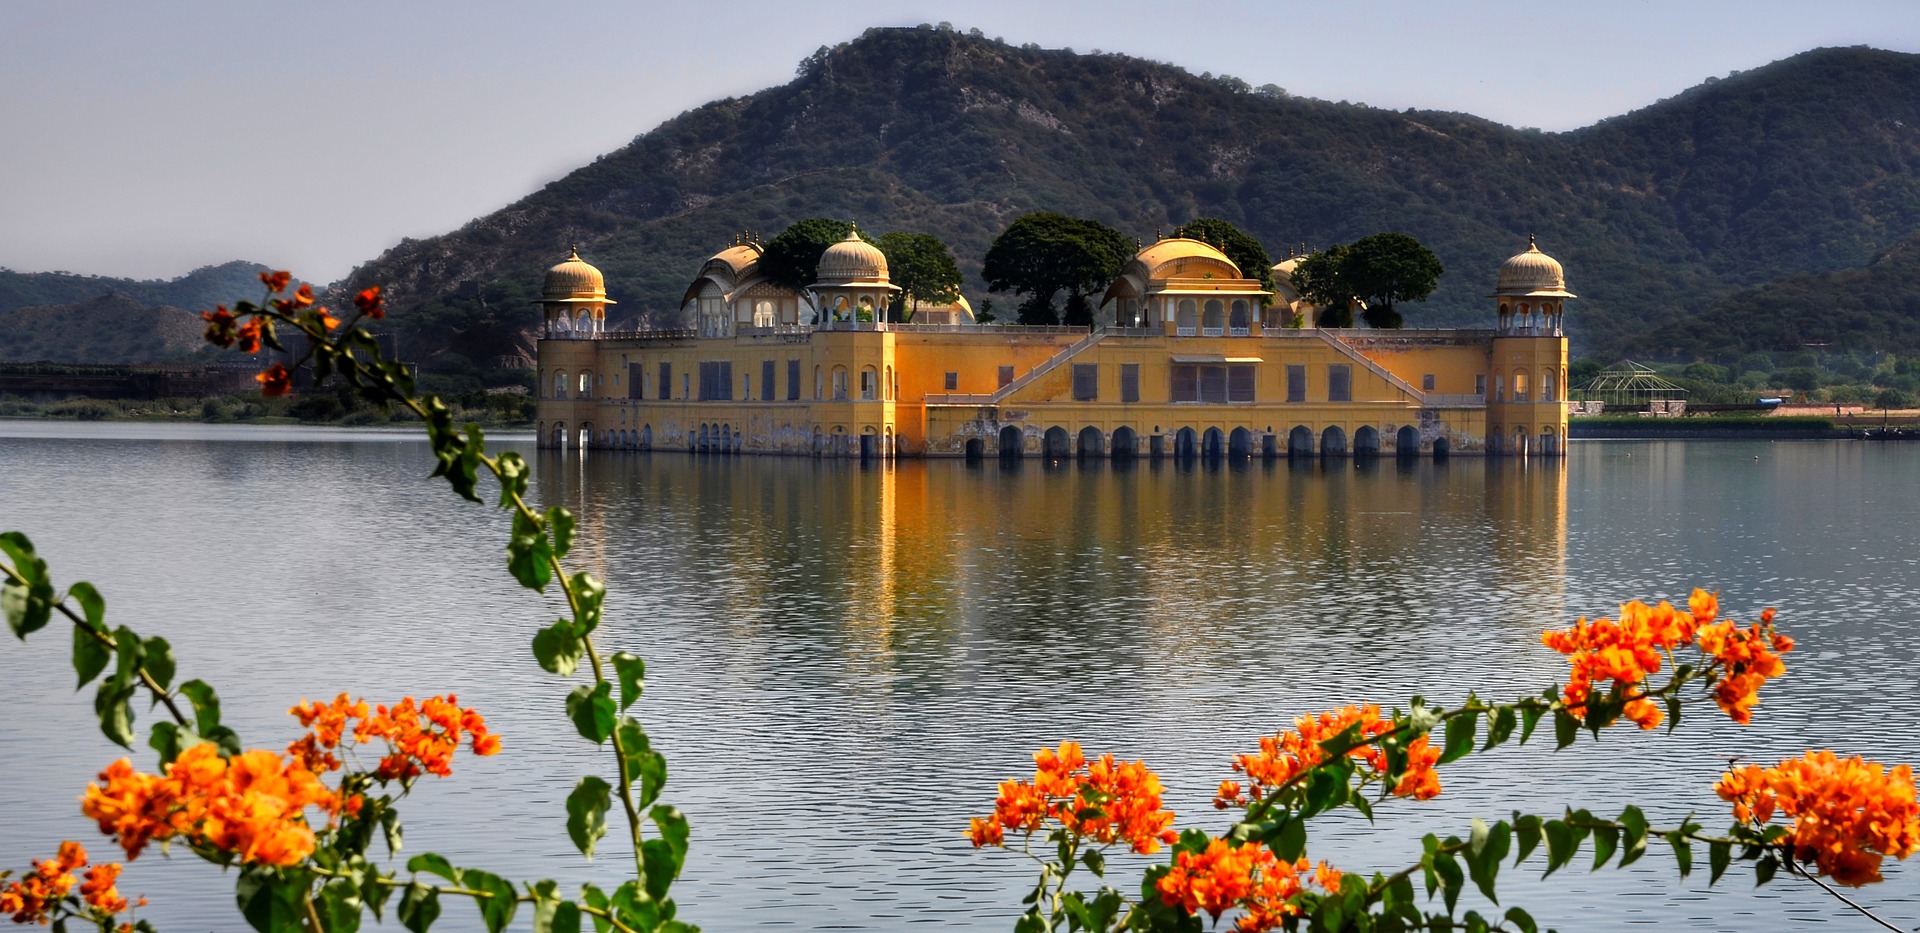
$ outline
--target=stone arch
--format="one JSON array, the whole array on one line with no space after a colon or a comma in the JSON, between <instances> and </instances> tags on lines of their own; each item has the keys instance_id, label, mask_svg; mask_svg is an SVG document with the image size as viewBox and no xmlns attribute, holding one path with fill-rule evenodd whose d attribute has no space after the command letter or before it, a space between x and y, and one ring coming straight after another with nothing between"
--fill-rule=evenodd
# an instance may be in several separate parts
<instances>
[{"instance_id":1,"label":"stone arch","mask_svg":"<svg viewBox=\"0 0 1920 933\"><path fill-rule=\"evenodd\" d=\"M885 370L884 381L882 385L882 395L885 400L892 400L896 398L895 385L895 375L894 368L890 365L886 365Z\"/></svg>"},{"instance_id":2,"label":"stone arch","mask_svg":"<svg viewBox=\"0 0 1920 933\"><path fill-rule=\"evenodd\" d=\"M587 450L594 446L594 440L593 429L591 423L582 423L579 431L577 444L580 450Z\"/></svg>"},{"instance_id":3,"label":"stone arch","mask_svg":"<svg viewBox=\"0 0 1920 933\"><path fill-rule=\"evenodd\" d=\"M642 426L640 433L640 445L642 449L651 449L652 445L652 434L650 424L646 424Z\"/></svg>"},{"instance_id":4,"label":"stone arch","mask_svg":"<svg viewBox=\"0 0 1920 933\"><path fill-rule=\"evenodd\" d=\"M1081 459L1096 458L1106 456L1106 439L1103 433L1099 428L1090 425L1082 428L1078 435L1076 445L1076 454Z\"/></svg>"},{"instance_id":5,"label":"stone arch","mask_svg":"<svg viewBox=\"0 0 1920 933\"><path fill-rule=\"evenodd\" d=\"M1531 387L1529 383L1529 371L1524 368L1517 368L1513 374L1513 400L1517 402L1528 401Z\"/></svg>"},{"instance_id":6,"label":"stone arch","mask_svg":"<svg viewBox=\"0 0 1920 933\"><path fill-rule=\"evenodd\" d=\"M860 373L859 396L861 400L881 400L881 388L879 384L879 371L873 366L869 365L861 368Z\"/></svg>"},{"instance_id":7,"label":"stone arch","mask_svg":"<svg viewBox=\"0 0 1920 933\"><path fill-rule=\"evenodd\" d=\"M1065 428L1057 425L1048 428L1043 435L1043 456L1050 460L1067 458L1071 453L1071 440Z\"/></svg>"},{"instance_id":8,"label":"stone arch","mask_svg":"<svg viewBox=\"0 0 1920 933\"><path fill-rule=\"evenodd\" d=\"M1178 334L1194 334L1198 332L1198 305L1194 299L1182 299L1177 303L1176 326Z\"/></svg>"},{"instance_id":9,"label":"stone arch","mask_svg":"<svg viewBox=\"0 0 1920 933\"><path fill-rule=\"evenodd\" d=\"M1020 460L1024 453L1024 435L1020 427L1015 425L1007 425L1000 430L998 440L998 454L1002 460Z\"/></svg>"},{"instance_id":10,"label":"stone arch","mask_svg":"<svg viewBox=\"0 0 1920 933\"><path fill-rule=\"evenodd\" d=\"M1234 335L1249 334L1251 327L1251 317L1249 301L1243 299L1234 299L1231 304L1228 325Z\"/></svg>"},{"instance_id":11,"label":"stone arch","mask_svg":"<svg viewBox=\"0 0 1920 933\"><path fill-rule=\"evenodd\" d=\"M1229 456L1235 459L1247 459L1251 457L1253 452L1253 433L1245 427L1237 427L1229 434L1227 449Z\"/></svg>"},{"instance_id":12,"label":"stone arch","mask_svg":"<svg viewBox=\"0 0 1920 933\"><path fill-rule=\"evenodd\" d=\"M1332 425L1323 430L1320 440L1320 451L1322 456L1344 456L1348 455L1347 437L1343 429L1336 425Z\"/></svg>"},{"instance_id":13,"label":"stone arch","mask_svg":"<svg viewBox=\"0 0 1920 933\"><path fill-rule=\"evenodd\" d=\"M965 441L964 450L965 459L969 462L977 462L984 459L984 442L982 438L974 437Z\"/></svg>"},{"instance_id":14,"label":"stone arch","mask_svg":"<svg viewBox=\"0 0 1920 933\"><path fill-rule=\"evenodd\" d=\"M1512 438L1512 447L1509 452L1516 456L1525 457L1529 452L1529 436L1524 426L1516 426Z\"/></svg>"},{"instance_id":15,"label":"stone arch","mask_svg":"<svg viewBox=\"0 0 1920 933\"><path fill-rule=\"evenodd\" d=\"M1419 431L1411 425L1401 426L1396 435L1396 454L1402 457L1416 456L1419 452Z\"/></svg>"},{"instance_id":16,"label":"stone arch","mask_svg":"<svg viewBox=\"0 0 1920 933\"><path fill-rule=\"evenodd\" d=\"M1202 456L1209 460L1218 460L1224 457L1226 446L1224 433L1217 427L1209 427L1202 436L1201 449Z\"/></svg>"},{"instance_id":17,"label":"stone arch","mask_svg":"<svg viewBox=\"0 0 1920 933\"><path fill-rule=\"evenodd\" d=\"M1314 453L1314 436L1311 430L1303 425L1295 425L1288 434L1287 450L1289 457L1310 456Z\"/></svg>"},{"instance_id":18,"label":"stone arch","mask_svg":"<svg viewBox=\"0 0 1920 933\"><path fill-rule=\"evenodd\" d=\"M552 397L558 399L564 399L569 397L568 389L567 374L564 370L556 370L553 374Z\"/></svg>"},{"instance_id":19,"label":"stone arch","mask_svg":"<svg viewBox=\"0 0 1920 933\"><path fill-rule=\"evenodd\" d=\"M1201 326L1203 334L1217 334L1223 332L1225 327L1225 304L1219 299L1207 299L1203 307Z\"/></svg>"},{"instance_id":20,"label":"stone arch","mask_svg":"<svg viewBox=\"0 0 1920 933\"><path fill-rule=\"evenodd\" d=\"M1192 427L1182 427L1175 433L1173 453L1176 459L1186 460L1195 458L1198 454L1198 436Z\"/></svg>"},{"instance_id":21,"label":"stone arch","mask_svg":"<svg viewBox=\"0 0 1920 933\"><path fill-rule=\"evenodd\" d=\"M1443 435L1435 439L1432 448L1434 459L1446 459L1450 454L1450 450L1451 444L1449 438Z\"/></svg>"},{"instance_id":22,"label":"stone arch","mask_svg":"<svg viewBox=\"0 0 1920 933\"><path fill-rule=\"evenodd\" d=\"M594 397L593 373L589 370L582 370L578 377L578 398L589 399Z\"/></svg>"},{"instance_id":23,"label":"stone arch","mask_svg":"<svg viewBox=\"0 0 1920 933\"><path fill-rule=\"evenodd\" d=\"M1353 440L1353 452L1355 456L1368 457L1378 456L1380 450L1380 441L1379 432L1369 424L1356 430Z\"/></svg>"},{"instance_id":24,"label":"stone arch","mask_svg":"<svg viewBox=\"0 0 1920 933\"><path fill-rule=\"evenodd\" d=\"M1118 460L1130 460L1137 456L1138 450L1138 442L1136 432L1130 427L1123 426L1118 428L1113 432L1109 446L1112 458Z\"/></svg>"}]
</instances>

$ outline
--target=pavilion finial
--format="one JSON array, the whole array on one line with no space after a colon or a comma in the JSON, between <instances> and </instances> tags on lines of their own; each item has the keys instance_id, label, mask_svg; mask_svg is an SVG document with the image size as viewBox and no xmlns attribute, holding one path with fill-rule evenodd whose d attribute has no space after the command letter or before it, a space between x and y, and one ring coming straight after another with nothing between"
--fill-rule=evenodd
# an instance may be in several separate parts
<instances>
[{"instance_id":1,"label":"pavilion finial","mask_svg":"<svg viewBox=\"0 0 1920 933\"><path fill-rule=\"evenodd\" d=\"M1529 250L1537 250L1537 245L1534 233L1530 232L1529 235Z\"/></svg>"}]
</instances>

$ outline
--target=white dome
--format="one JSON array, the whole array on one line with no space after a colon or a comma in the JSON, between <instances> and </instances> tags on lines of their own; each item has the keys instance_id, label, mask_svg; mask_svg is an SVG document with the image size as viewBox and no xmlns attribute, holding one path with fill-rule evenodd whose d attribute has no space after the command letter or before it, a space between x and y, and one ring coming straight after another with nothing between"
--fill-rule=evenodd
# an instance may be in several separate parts
<instances>
[{"instance_id":1,"label":"white dome","mask_svg":"<svg viewBox=\"0 0 1920 933\"><path fill-rule=\"evenodd\" d=\"M850 230L846 238L828 247L823 253L816 269L816 285L886 284L888 280L888 266L884 255L879 248L861 239L856 230Z\"/></svg>"},{"instance_id":2,"label":"white dome","mask_svg":"<svg viewBox=\"0 0 1920 933\"><path fill-rule=\"evenodd\" d=\"M1567 291L1563 269L1560 263L1539 250L1530 235L1529 249L1508 259L1499 269L1495 296L1530 297L1577 297Z\"/></svg>"},{"instance_id":3,"label":"white dome","mask_svg":"<svg viewBox=\"0 0 1920 933\"><path fill-rule=\"evenodd\" d=\"M578 256L577 249L573 249L566 260L550 268L546 274L542 290L542 301L575 303L594 302L615 303L606 299L604 276L597 268L585 262Z\"/></svg>"}]
</instances>

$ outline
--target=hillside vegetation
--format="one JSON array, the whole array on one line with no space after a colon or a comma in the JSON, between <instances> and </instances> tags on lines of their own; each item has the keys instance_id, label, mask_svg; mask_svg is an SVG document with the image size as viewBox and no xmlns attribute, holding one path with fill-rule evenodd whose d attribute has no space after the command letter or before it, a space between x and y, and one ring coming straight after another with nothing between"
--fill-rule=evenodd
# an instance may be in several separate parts
<instances>
[{"instance_id":1,"label":"hillside vegetation","mask_svg":"<svg viewBox=\"0 0 1920 933\"><path fill-rule=\"evenodd\" d=\"M745 228L770 236L803 216L846 216L869 228L933 232L953 245L977 305L984 292L978 265L993 236L1024 212L1047 209L1097 219L1145 240L1195 216L1219 216L1241 225L1282 258L1291 244L1328 245L1388 229L1408 232L1435 250L1449 271L1430 302L1405 309L1410 327L1482 320L1495 268L1533 233L1566 265L1579 301L1567 318L1579 355L1613 356L1649 330L1704 311L1737 290L1790 276L1859 267L1920 225L1920 56L1858 48L1818 50L1720 80L1594 126L1560 135L1510 128L1464 114L1392 111L1307 99L1125 56L1023 48L943 29L878 29L806 60L792 83L686 112L516 203L443 236L403 243L357 270L345 287L387 283L403 324L421 331L422 345L484 360L537 318L530 306L543 272L573 241L606 272L621 314L659 324L673 321L681 292L701 260Z\"/></svg>"},{"instance_id":2,"label":"hillside vegetation","mask_svg":"<svg viewBox=\"0 0 1920 933\"><path fill-rule=\"evenodd\" d=\"M260 287L256 275L268 267L255 263L235 261L215 266L207 266L170 280L140 280L75 274L63 272L27 273L0 268L0 313L27 306L60 306L86 302L111 294L145 305L160 305L191 309L206 308L242 297L254 297Z\"/></svg>"}]
</instances>

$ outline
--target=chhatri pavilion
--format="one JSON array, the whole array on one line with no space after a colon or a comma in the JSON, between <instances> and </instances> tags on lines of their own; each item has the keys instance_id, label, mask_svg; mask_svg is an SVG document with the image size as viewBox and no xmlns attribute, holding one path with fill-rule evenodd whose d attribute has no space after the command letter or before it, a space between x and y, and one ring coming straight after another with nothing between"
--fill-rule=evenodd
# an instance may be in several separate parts
<instances>
[{"instance_id":1,"label":"chhatri pavilion","mask_svg":"<svg viewBox=\"0 0 1920 933\"><path fill-rule=\"evenodd\" d=\"M538 347L538 443L547 448L699 451L869 458L918 457L1176 457L1562 455L1565 451L1567 344L1561 323L1568 292L1561 265L1532 244L1499 267L1486 329L1387 330L1313 327L1314 311L1287 283L1296 259L1274 266L1272 291L1205 241L1170 237L1141 248L1104 293L1095 328L976 323L966 302L917 312L912 323L886 323L883 312L897 293L881 250L852 234L824 250L813 286L797 292L769 282L759 267L759 244L741 241L707 259L687 290L681 311L691 328L613 332L604 325L609 299L603 274L575 254L548 271L542 291L545 325Z\"/></svg>"}]
</instances>

